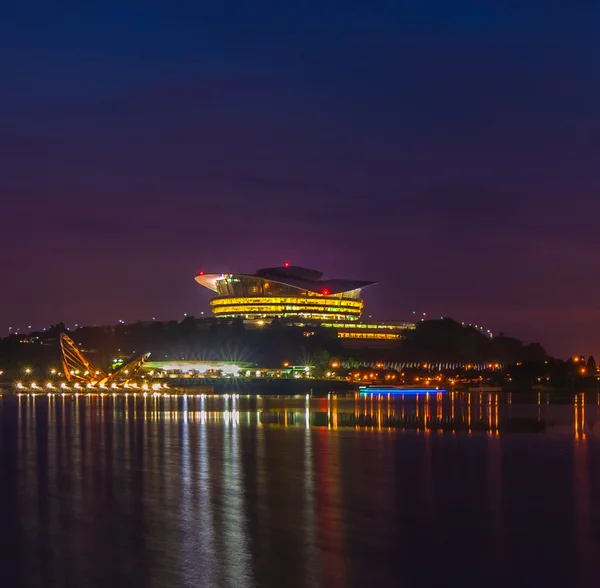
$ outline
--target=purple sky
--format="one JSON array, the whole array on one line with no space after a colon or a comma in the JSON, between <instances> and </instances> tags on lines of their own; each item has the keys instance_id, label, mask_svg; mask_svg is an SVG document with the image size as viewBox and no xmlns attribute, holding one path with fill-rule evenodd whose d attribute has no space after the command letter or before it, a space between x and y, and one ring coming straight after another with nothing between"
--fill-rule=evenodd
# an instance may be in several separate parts
<instances>
[{"instance_id":1,"label":"purple sky","mask_svg":"<svg viewBox=\"0 0 600 588\"><path fill-rule=\"evenodd\" d=\"M382 319L409 319L414 311L476 323L529 341L538 340L553 354L600 354L600 231L600 73L600 5L590 1L507 1L337 2L146 2L130 0L95 2L7 2L0 9L0 333L58 322L87 324L153 318L168 319L208 311L209 294L194 282L196 271L249 271L287 261L325 271L328 276L379 281L366 291L367 313Z\"/></svg>"}]
</instances>

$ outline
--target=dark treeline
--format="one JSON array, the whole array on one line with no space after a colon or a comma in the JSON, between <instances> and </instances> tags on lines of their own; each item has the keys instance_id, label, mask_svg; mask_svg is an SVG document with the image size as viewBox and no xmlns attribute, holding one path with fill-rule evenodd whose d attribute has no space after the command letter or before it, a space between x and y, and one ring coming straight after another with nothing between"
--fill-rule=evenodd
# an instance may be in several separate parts
<instances>
[{"instance_id":1,"label":"dark treeline","mask_svg":"<svg viewBox=\"0 0 600 588\"><path fill-rule=\"evenodd\" d=\"M154 321L98 327L83 327L68 332L62 323L41 332L13 335L0 340L0 369L18 369L28 364L57 365L60 359L59 340L60 332L66 332L96 365L105 368L117 357L130 357L151 351L153 360L173 359L198 360L224 360L255 363L267 367L279 367L285 361L295 364L322 364L330 357L351 360L355 363L411 361L436 362L493 362L505 365L521 362L542 362L548 358L542 346L536 343L526 345L516 339L500 335L492 339L471 327L466 327L451 319L425 321L417 324L414 330L406 332L406 338L385 348L345 347L334 330L317 326L287 326L276 320L270 325L260 329L247 329L241 320L224 320L188 317L182 321Z\"/></svg>"},{"instance_id":2,"label":"dark treeline","mask_svg":"<svg viewBox=\"0 0 600 588\"><path fill-rule=\"evenodd\" d=\"M331 356L341 356L343 349L335 332L330 329L310 327L311 336L307 337L303 328L282 326L276 322L264 329L250 330L245 328L241 320L227 321L209 318L203 319L188 317L182 321L157 321L94 327L83 327L68 331L62 323L52 326L49 330L22 335L13 335L0 340L0 369L10 370L23 369L29 365L51 366L58 367L60 360L60 335L63 331L76 342L84 355L98 367L107 368L115 358L129 358L151 351L153 361L168 360L220 360L255 363L267 367L279 367L284 362L309 364L322 363Z\"/></svg>"},{"instance_id":3,"label":"dark treeline","mask_svg":"<svg viewBox=\"0 0 600 588\"><path fill-rule=\"evenodd\" d=\"M518 339L507 337L502 333L495 337L491 338L475 328L470 326L465 326L449 318L444 319L419 322L414 330L408 332L406 338L400 346L400 355L403 360L412 361L429 361L473 363L482 362L491 362L505 364L520 362L538 361L547 359L547 355L543 347L538 342L526 345Z\"/></svg>"}]
</instances>

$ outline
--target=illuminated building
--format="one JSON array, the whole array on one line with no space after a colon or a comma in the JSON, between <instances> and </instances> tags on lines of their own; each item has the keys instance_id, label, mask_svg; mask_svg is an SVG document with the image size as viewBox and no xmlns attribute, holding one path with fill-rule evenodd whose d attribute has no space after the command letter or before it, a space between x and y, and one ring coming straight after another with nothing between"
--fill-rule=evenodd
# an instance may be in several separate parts
<instances>
[{"instance_id":1,"label":"illuminated building","mask_svg":"<svg viewBox=\"0 0 600 588\"><path fill-rule=\"evenodd\" d=\"M242 318L249 326L259 327L269 323L274 319L283 319L288 323L299 325L317 324L321 326L336 329L339 337L350 343L354 341L391 342L401 339L403 330L415 327L412 323L370 323L360 321L364 303L361 294L362 289L375 282L340 279L324 280L322 272L290 265L286 263L283 267L263 268L252 274L222 274L199 272L195 279L201 285L216 293L209 303L215 317L226 319Z\"/></svg>"},{"instance_id":2,"label":"illuminated building","mask_svg":"<svg viewBox=\"0 0 600 588\"><path fill-rule=\"evenodd\" d=\"M322 322L321 326L336 329L339 338L344 339L345 344L351 346L354 340L363 344L369 341L376 342L392 342L401 339L405 330L415 328L414 323L406 322L368 322L358 321L350 323L336 323Z\"/></svg>"},{"instance_id":3,"label":"illuminated building","mask_svg":"<svg viewBox=\"0 0 600 588\"><path fill-rule=\"evenodd\" d=\"M217 318L242 318L248 320L254 319L293 318L314 321L351 321L360 319L364 303L360 296L362 288L373 284L373 282L348 280L322 280L322 272L286 265L282 267L261 269L254 274L207 274L200 272L195 281L218 294L210 302L213 313Z\"/></svg>"},{"instance_id":4,"label":"illuminated building","mask_svg":"<svg viewBox=\"0 0 600 588\"><path fill-rule=\"evenodd\" d=\"M162 361L145 362L144 369L148 370L158 377L162 375L184 375L222 377L233 376L238 376L247 371L256 368L255 364L243 362L213 361L166 360Z\"/></svg>"}]
</instances>

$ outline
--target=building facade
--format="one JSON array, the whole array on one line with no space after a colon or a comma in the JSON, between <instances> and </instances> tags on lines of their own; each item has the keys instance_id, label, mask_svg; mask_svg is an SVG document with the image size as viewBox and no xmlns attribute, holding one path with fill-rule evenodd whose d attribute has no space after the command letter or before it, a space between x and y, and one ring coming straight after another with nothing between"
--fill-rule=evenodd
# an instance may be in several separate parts
<instances>
[{"instance_id":1,"label":"building facade","mask_svg":"<svg viewBox=\"0 0 600 588\"><path fill-rule=\"evenodd\" d=\"M286 264L284 266L260 269L253 274L222 274L199 272L195 281L217 294L210 301L212 312L216 318L241 318L251 326L260 326L270 323L274 318L283 319L292 324L316 324L336 330L340 338L351 340L393 341L400 339L405 329L415 327L410 323L368 323L360 321L364 305L361 293L363 288L370 286L375 282L340 279L323 279L322 272Z\"/></svg>"}]
</instances>

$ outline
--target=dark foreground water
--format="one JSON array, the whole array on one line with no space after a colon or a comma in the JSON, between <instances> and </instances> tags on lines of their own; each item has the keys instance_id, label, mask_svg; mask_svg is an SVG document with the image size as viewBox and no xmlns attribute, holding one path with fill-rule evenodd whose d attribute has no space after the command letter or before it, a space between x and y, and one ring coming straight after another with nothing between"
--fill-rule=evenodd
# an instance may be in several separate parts
<instances>
[{"instance_id":1,"label":"dark foreground water","mask_svg":"<svg viewBox=\"0 0 600 588\"><path fill-rule=\"evenodd\" d=\"M510 404L505 396L480 394L387 401L368 399L275 399L175 397L114 397L5 396L0 400L0 586L82 587L253 586L279 587L296 586L598 586L600 569L600 411L595 395L586 406L580 399L564 404Z\"/></svg>"}]
</instances>

